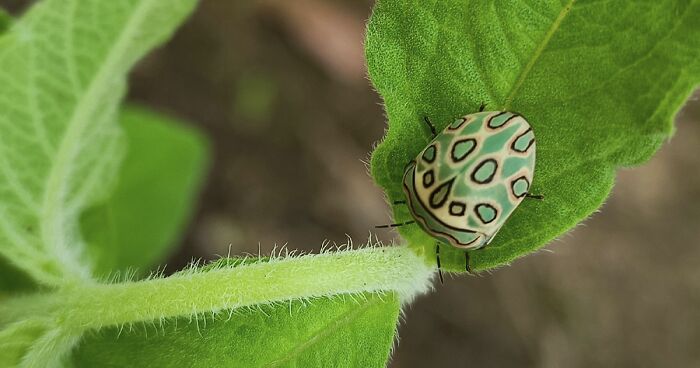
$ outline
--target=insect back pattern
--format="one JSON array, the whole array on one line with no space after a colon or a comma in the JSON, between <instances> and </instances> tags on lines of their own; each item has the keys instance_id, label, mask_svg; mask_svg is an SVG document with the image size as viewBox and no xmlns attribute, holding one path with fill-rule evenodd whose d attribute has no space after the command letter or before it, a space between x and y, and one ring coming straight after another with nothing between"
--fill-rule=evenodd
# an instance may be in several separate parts
<instances>
[{"instance_id":1,"label":"insect back pattern","mask_svg":"<svg viewBox=\"0 0 700 368\"><path fill-rule=\"evenodd\" d=\"M403 188L407 198L407 204L416 222L427 232L442 241L462 249L478 249L488 245L514 210L527 195L532 181L535 163L535 136L529 124L521 115L509 112L478 112L458 119L446 127L444 131L437 135L406 169L403 179Z\"/></svg>"}]
</instances>

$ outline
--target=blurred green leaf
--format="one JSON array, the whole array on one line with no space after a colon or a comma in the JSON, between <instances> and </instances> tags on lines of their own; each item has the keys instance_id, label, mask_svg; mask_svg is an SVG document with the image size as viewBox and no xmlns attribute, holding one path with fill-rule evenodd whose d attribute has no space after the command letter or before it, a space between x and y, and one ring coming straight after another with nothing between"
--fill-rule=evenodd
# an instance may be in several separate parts
<instances>
[{"instance_id":1,"label":"blurred green leaf","mask_svg":"<svg viewBox=\"0 0 700 368\"><path fill-rule=\"evenodd\" d=\"M153 0L98 1L94 0L48 0L34 4L0 39L0 155L0 254L39 283L51 287L92 280L91 267L86 260L84 239L80 235L79 217L83 210L105 199L114 187L125 148L123 133L118 125L119 106L126 89L126 74L133 64L152 48L166 40L175 28L194 7L195 0L177 0L165 2Z\"/></svg>"},{"instance_id":2,"label":"blurred green leaf","mask_svg":"<svg viewBox=\"0 0 700 368\"><path fill-rule=\"evenodd\" d=\"M571 228L599 208L611 190L617 168L644 163L673 132L673 117L700 80L700 2L671 0L643 2L615 1L596 2L550 1L534 4L524 1L494 3L462 0L429 1L379 0L368 25L366 52L371 80L385 101L389 124L388 134L372 155L372 175L392 201L404 198L401 184L404 165L427 145L430 135L422 120L426 115L441 129L456 117L475 112L483 101L490 110L516 111L527 117L537 136L537 163L532 192L545 195L544 201L524 201L487 248L470 253L473 269L481 270L502 265L537 249ZM401 227L401 233L415 249L434 259L434 240L415 226ZM451 247L442 247L443 268L459 271L465 270L463 253ZM394 206L394 216L400 222L411 218L405 206Z\"/></svg>"},{"instance_id":3,"label":"blurred green leaf","mask_svg":"<svg viewBox=\"0 0 700 368\"><path fill-rule=\"evenodd\" d=\"M137 107L130 107L122 113L121 124L127 136L128 152L120 170L117 186L108 200L87 210L81 217L83 235L86 240L88 252L94 261L96 274L104 276L118 271L123 272L129 269L143 272L163 257L170 247L176 244L190 214L207 165L208 144L205 138L195 130L179 122ZM9 291L29 290L35 285L20 271L0 258L0 290Z\"/></svg>"},{"instance_id":4,"label":"blurred green leaf","mask_svg":"<svg viewBox=\"0 0 700 368\"><path fill-rule=\"evenodd\" d=\"M31 346L35 342L46 332L47 327L40 322L35 320L29 320L16 323L0 331L0 367L15 367L25 353Z\"/></svg>"},{"instance_id":5,"label":"blurred green leaf","mask_svg":"<svg viewBox=\"0 0 700 368\"><path fill-rule=\"evenodd\" d=\"M197 321L186 318L166 322L162 325L141 325L119 328L110 328L86 338L74 356L75 367L124 367L128 366L161 368L172 367L335 367L385 367L393 341L398 318L399 304L396 297L391 294L381 297L369 294L364 296L325 298L272 306L262 306L254 310L238 311L230 316L225 312L214 317L201 315Z\"/></svg>"},{"instance_id":6,"label":"blurred green leaf","mask_svg":"<svg viewBox=\"0 0 700 368\"><path fill-rule=\"evenodd\" d=\"M36 285L31 278L5 259L0 256L0 295L31 291L36 288Z\"/></svg>"},{"instance_id":7,"label":"blurred green leaf","mask_svg":"<svg viewBox=\"0 0 700 368\"><path fill-rule=\"evenodd\" d=\"M145 271L155 263L161 260L170 247L176 245L190 215L207 166L208 143L201 134L179 122L143 109L131 107L122 112L121 121L128 140L128 151L120 170L117 186L107 201L86 211L81 218L82 230L95 265L97 275L104 275L129 268Z\"/></svg>"},{"instance_id":8,"label":"blurred green leaf","mask_svg":"<svg viewBox=\"0 0 700 368\"><path fill-rule=\"evenodd\" d=\"M14 265L10 263L7 259L0 257L0 293L16 293L20 291L28 291L32 289L36 286L29 276L20 270ZM8 30L12 22L12 17L2 8L0 8L0 36Z\"/></svg>"}]
</instances>

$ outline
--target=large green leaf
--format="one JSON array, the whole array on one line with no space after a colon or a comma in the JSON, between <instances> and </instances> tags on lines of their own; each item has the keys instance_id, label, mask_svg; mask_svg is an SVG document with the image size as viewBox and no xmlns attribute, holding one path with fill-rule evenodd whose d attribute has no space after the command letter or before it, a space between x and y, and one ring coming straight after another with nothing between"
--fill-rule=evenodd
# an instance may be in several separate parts
<instances>
[{"instance_id":1,"label":"large green leaf","mask_svg":"<svg viewBox=\"0 0 700 368\"><path fill-rule=\"evenodd\" d=\"M399 307L397 299L391 294L382 297L369 294L365 296L348 296L269 306L263 306L255 310L240 311L233 314L223 313L213 319L209 316L200 316L198 322L188 318L166 322L162 325L136 325L130 333L130 327L110 328L92 336L87 337L74 356L75 367L123 367L130 366L162 368L173 367L384 367L388 358L397 323Z\"/></svg>"},{"instance_id":2,"label":"large green leaf","mask_svg":"<svg viewBox=\"0 0 700 368\"><path fill-rule=\"evenodd\" d=\"M96 266L95 271L103 275L128 269L144 271L161 259L170 246L175 245L189 215L206 166L207 142L198 132L184 125L143 109L131 107L125 110L120 119L128 140L128 150L120 171L116 188L107 201L88 210L81 219L83 233Z\"/></svg>"},{"instance_id":3,"label":"large green leaf","mask_svg":"<svg viewBox=\"0 0 700 368\"><path fill-rule=\"evenodd\" d=\"M91 268L85 257L84 242L80 235L78 217L84 208L104 198L113 189L115 176L124 150L124 139L117 123L119 103L125 91L125 76L130 67L149 50L166 39L193 7L195 0L130 0L110 1L88 0L48 0L36 4L0 38L0 155L0 254L41 284L53 286L91 278Z\"/></svg>"},{"instance_id":4,"label":"large green leaf","mask_svg":"<svg viewBox=\"0 0 700 368\"><path fill-rule=\"evenodd\" d=\"M428 143L429 132L421 120L427 115L440 129L456 117L476 111L483 101L490 110L516 110L529 120L537 137L537 165L532 192L546 196L543 201L526 201L519 207L488 248L470 253L472 268L478 270L501 265L538 248L569 229L596 210L610 192L617 168L641 163L647 160L671 134L673 117L700 80L700 2L674 0L633 2L618 0L601 2L581 1L516 1L500 2L457 0L422 1L380 0L375 8L368 28L366 50L371 80L384 99L389 120L389 131L372 156L372 176L386 191L390 200L403 199L401 184L403 167ZM434 258L435 241L417 227L403 227L400 232L417 251ZM449 247L442 247L443 268L464 270L464 258L461 252ZM401 205L393 207L396 221L407 221L411 214Z\"/></svg>"}]
</instances>

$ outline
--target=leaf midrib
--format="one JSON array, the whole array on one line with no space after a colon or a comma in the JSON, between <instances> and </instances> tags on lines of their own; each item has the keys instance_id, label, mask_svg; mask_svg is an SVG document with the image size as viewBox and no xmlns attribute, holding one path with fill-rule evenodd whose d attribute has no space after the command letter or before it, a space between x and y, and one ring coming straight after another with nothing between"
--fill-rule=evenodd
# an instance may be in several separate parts
<instances>
[{"instance_id":1,"label":"leaf midrib","mask_svg":"<svg viewBox=\"0 0 700 368\"><path fill-rule=\"evenodd\" d=\"M54 259L61 259L69 262L59 265L65 274L63 278L89 280L91 276L88 269L80 264L78 259L68 259L64 256L57 257L72 246L77 248L78 244L65 244L66 238L61 220L63 208L63 196L67 179L70 173L74 157L79 147L77 143L90 121L89 116L98 101L96 96L101 96L108 85L107 81L119 70L118 63L128 48L129 44L152 5L154 0L142 0L134 10L125 26L86 90L78 101L68 122L67 129L61 140L48 176L41 207L39 220L40 224L43 246L48 251L57 255Z\"/></svg>"},{"instance_id":2,"label":"leaf midrib","mask_svg":"<svg viewBox=\"0 0 700 368\"><path fill-rule=\"evenodd\" d=\"M556 32L573 7L576 0L569 0L550 27L540 43L521 72L513 86L504 101L503 110L508 112L514 99L533 68Z\"/></svg>"}]
</instances>

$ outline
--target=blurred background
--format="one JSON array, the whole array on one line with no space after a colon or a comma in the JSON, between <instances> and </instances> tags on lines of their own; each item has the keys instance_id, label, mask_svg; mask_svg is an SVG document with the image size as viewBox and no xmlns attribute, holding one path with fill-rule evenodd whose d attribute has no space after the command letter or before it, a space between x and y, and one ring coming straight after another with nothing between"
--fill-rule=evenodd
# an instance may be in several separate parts
<instances>
[{"instance_id":1,"label":"blurred background","mask_svg":"<svg viewBox=\"0 0 700 368\"><path fill-rule=\"evenodd\" d=\"M178 252L167 261L169 271L177 270L193 258L209 259L229 253L269 253L276 244L316 252L324 241L344 243L348 234L357 244L365 241L374 226L391 220L381 192L372 184L365 165L373 146L382 136L386 125L380 100L367 81L362 49L364 25L373 3L368 0L222 1L204 0L190 19L168 44L141 62L131 75L129 100L193 123L210 137L214 151L213 164L200 201ZM696 95L678 116L676 135L646 166L620 171L614 192L600 212L539 252L487 275L449 279L431 295L424 296L406 310L391 367L579 367L602 366L629 367L700 367L700 153L700 104ZM20 10L28 1L2 1L10 9ZM388 242L397 235L391 232L378 232L378 238Z\"/></svg>"}]
</instances>

